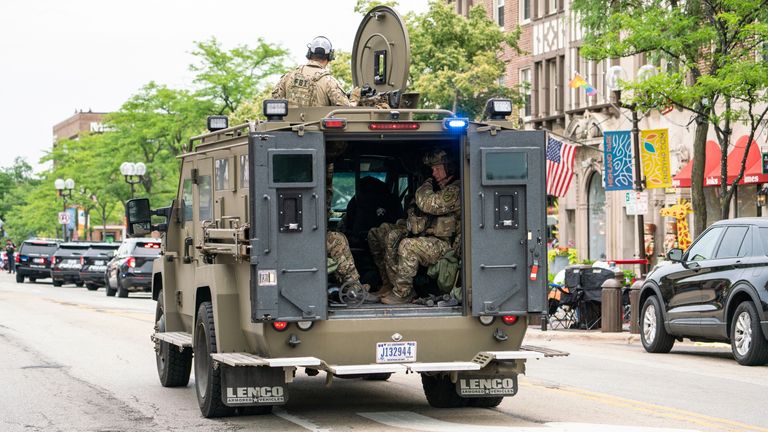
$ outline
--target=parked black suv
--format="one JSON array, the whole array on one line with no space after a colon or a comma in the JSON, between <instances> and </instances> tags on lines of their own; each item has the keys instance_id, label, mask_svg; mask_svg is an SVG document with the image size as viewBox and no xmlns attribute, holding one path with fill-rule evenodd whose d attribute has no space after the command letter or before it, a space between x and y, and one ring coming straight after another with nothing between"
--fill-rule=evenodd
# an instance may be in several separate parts
<instances>
[{"instance_id":1,"label":"parked black suv","mask_svg":"<svg viewBox=\"0 0 768 432\"><path fill-rule=\"evenodd\" d=\"M768 363L768 218L740 218L716 222L700 235L687 251L672 249L667 256L671 263L658 266L650 272L641 290L639 303L642 307L639 317L642 344L648 352L659 353L669 352L677 339L688 338L695 341L730 342L734 357L741 365L758 365Z\"/></svg>"},{"instance_id":2,"label":"parked black suv","mask_svg":"<svg viewBox=\"0 0 768 432\"><path fill-rule=\"evenodd\" d=\"M51 268L52 281L54 286L61 286L65 283L73 283L79 287L84 286L79 274L81 267L81 258L88 249L90 245L87 243L80 243L72 242L70 243L61 243L58 250L54 253Z\"/></svg>"},{"instance_id":3,"label":"parked black suv","mask_svg":"<svg viewBox=\"0 0 768 432\"><path fill-rule=\"evenodd\" d=\"M151 285L153 261L159 256L161 243L159 239L145 238L133 238L124 240L114 257L108 264L106 278L106 296L113 296L117 293L119 297L127 297L129 292L138 291L151 292Z\"/></svg>"},{"instance_id":4,"label":"parked black suv","mask_svg":"<svg viewBox=\"0 0 768 432\"><path fill-rule=\"evenodd\" d=\"M107 265L114 255L119 246L117 243L92 243L89 249L81 258L82 267L79 274L81 279L85 284L86 288L93 291L106 284L106 277Z\"/></svg>"},{"instance_id":5,"label":"parked black suv","mask_svg":"<svg viewBox=\"0 0 768 432\"><path fill-rule=\"evenodd\" d=\"M26 277L32 282L36 282L37 279L42 279L51 277L51 264L53 255L59 247L59 241L55 240L30 239L23 242L16 254L16 283L23 283Z\"/></svg>"}]
</instances>

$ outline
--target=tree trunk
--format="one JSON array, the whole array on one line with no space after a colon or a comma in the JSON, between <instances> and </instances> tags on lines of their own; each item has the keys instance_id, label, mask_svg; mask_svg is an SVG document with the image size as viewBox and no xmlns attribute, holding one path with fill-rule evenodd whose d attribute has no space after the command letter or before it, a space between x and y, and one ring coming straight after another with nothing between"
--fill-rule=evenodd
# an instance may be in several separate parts
<instances>
[{"instance_id":1,"label":"tree trunk","mask_svg":"<svg viewBox=\"0 0 768 432\"><path fill-rule=\"evenodd\" d=\"M721 219L728 219L730 216L730 206L731 200L736 190L736 185L741 178L737 178L729 191L728 186L728 148L730 143L732 132L730 127L731 123L730 116L726 115L724 128L720 131L716 126L716 131L720 142L721 150ZM725 99L725 113L731 113L731 98L726 96ZM745 157L749 154L745 152Z\"/></svg>"},{"instance_id":2,"label":"tree trunk","mask_svg":"<svg viewBox=\"0 0 768 432\"><path fill-rule=\"evenodd\" d=\"M707 116L698 116L696 122L696 127L693 144L693 153L692 186L692 207L694 218L694 235L698 235L706 229L707 225L707 215L706 202L704 194L704 172L706 157L706 141L709 124L707 120Z\"/></svg>"}]
</instances>

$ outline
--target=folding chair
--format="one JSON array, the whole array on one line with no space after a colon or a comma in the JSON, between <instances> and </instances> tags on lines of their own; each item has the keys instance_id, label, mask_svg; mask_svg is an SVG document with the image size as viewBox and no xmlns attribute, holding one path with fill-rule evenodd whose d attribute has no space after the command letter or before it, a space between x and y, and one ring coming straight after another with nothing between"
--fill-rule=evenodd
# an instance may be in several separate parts
<instances>
[{"instance_id":1,"label":"folding chair","mask_svg":"<svg viewBox=\"0 0 768 432\"><path fill-rule=\"evenodd\" d=\"M548 318L550 328L554 330L560 328L565 329L570 328L576 324L576 305L573 301L574 296L570 292L569 288L559 284L549 283L548 285L550 289L548 299Z\"/></svg>"}]
</instances>

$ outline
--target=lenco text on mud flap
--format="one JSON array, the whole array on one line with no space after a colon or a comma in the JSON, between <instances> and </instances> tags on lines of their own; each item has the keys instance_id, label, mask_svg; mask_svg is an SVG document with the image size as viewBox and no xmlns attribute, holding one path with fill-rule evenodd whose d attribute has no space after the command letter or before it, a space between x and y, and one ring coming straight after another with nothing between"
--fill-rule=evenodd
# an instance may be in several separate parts
<instances>
[{"instance_id":1,"label":"lenco text on mud flap","mask_svg":"<svg viewBox=\"0 0 768 432\"><path fill-rule=\"evenodd\" d=\"M287 388L284 381L284 373L282 368L258 367L233 367L220 364L222 377L222 401L225 405L235 407L285 404L288 399Z\"/></svg>"},{"instance_id":2,"label":"lenco text on mud flap","mask_svg":"<svg viewBox=\"0 0 768 432\"><path fill-rule=\"evenodd\" d=\"M481 375L474 375L458 374L456 385L456 390L459 395L463 397L482 397L513 396L516 394L518 386L517 376Z\"/></svg>"}]
</instances>

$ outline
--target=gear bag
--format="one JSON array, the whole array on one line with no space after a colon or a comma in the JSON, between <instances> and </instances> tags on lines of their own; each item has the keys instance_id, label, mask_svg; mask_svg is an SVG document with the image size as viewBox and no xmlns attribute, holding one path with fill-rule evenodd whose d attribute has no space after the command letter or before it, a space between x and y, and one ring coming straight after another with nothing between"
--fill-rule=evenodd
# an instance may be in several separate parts
<instances>
[{"instance_id":1,"label":"gear bag","mask_svg":"<svg viewBox=\"0 0 768 432\"><path fill-rule=\"evenodd\" d=\"M453 250L449 250L434 264L429 267L427 273L428 276L436 280L438 287L442 293L450 293L454 286L459 271L460 261Z\"/></svg>"}]
</instances>

